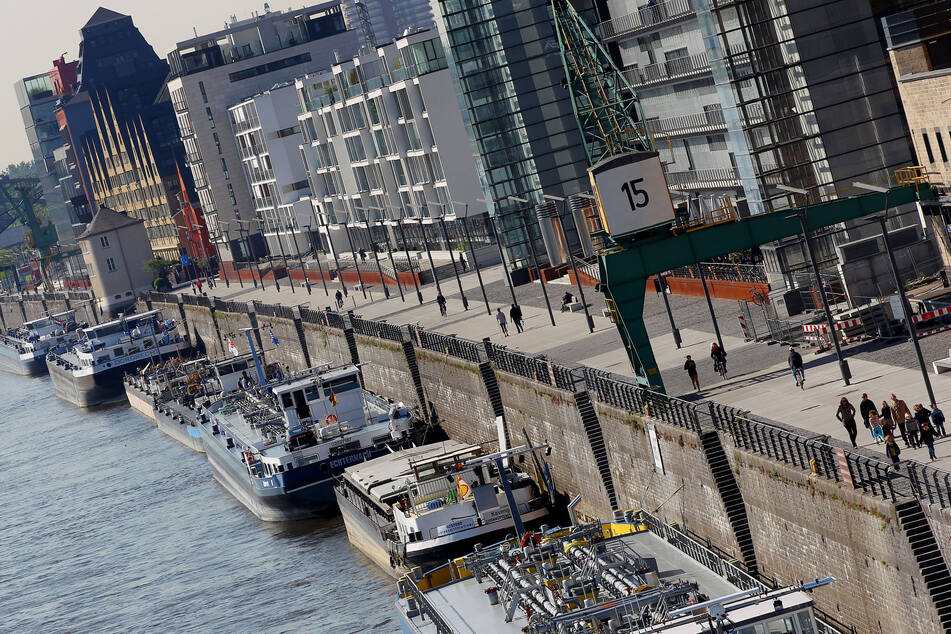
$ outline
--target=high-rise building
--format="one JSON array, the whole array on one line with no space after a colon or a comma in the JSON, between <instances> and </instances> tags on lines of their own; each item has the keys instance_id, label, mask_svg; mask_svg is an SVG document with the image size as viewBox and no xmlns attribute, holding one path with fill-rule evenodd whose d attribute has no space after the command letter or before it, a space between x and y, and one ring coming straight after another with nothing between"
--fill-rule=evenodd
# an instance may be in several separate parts
<instances>
[{"instance_id":1,"label":"high-rise building","mask_svg":"<svg viewBox=\"0 0 951 634\"><path fill-rule=\"evenodd\" d=\"M841 0L832 4L823 0L716 2L709 0L608 0L609 14L597 29L637 94L666 165L673 200L696 215L724 205L724 196L739 203L740 210L758 213L791 204L803 204L801 199L777 188L777 184L808 190L811 196L835 197L856 181L884 183L896 170L914 161L879 18L911 1ZM800 279L812 279L800 240L794 239L763 247L766 267L775 286L798 286ZM852 222L847 228L830 229L816 240L822 267L831 272L863 251L848 246L869 238L871 229L859 229Z\"/></svg>"},{"instance_id":2,"label":"high-rise building","mask_svg":"<svg viewBox=\"0 0 951 634\"><path fill-rule=\"evenodd\" d=\"M446 226L451 242L462 242L463 229L457 227L452 217L472 216L472 230L485 241L484 206L475 202L483 193L461 112L454 99L454 86L438 33L423 30L335 65L330 69L296 79L296 87L304 112L300 115L301 149L317 225L336 251L350 250L343 225L350 225L355 248L371 246L364 239L370 229L379 241L383 223L408 222L413 226L391 234L391 245L400 243L404 235L416 245L422 245L421 234L439 250L450 248L441 232L422 228L439 216L449 216Z\"/></svg>"},{"instance_id":3,"label":"high-rise building","mask_svg":"<svg viewBox=\"0 0 951 634\"><path fill-rule=\"evenodd\" d=\"M229 122L228 108L248 97L313 70L327 68L338 59L351 57L360 46L358 32L347 30L338 0L286 12L271 11L240 21L233 18L222 30L180 42L168 56L171 71L168 88L201 206L205 213L209 231L223 261L244 260L264 253L265 245L255 217L255 208L248 185L242 175L242 158ZM226 237L221 222L233 227ZM239 238L239 222L246 239Z\"/></svg>"},{"instance_id":4,"label":"high-rise building","mask_svg":"<svg viewBox=\"0 0 951 634\"><path fill-rule=\"evenodd\" d=\"M433 10L428 0L342 0L341 5L349 27L360 32L361 38L365 45L384 45L401 36L408 29L431 29L434 24ZM373 42L366 41L372 33Z\"/></svg>"},{"instance_id":5,"label":"high-rise building","mask_svg":"<svg viewBox=\"0 0 951 634\"><path fill-rule=\"evenodd\" d=\"M135 26L131 17L100 7L81 29L80 60L77 89L74 96L63 99L58 114L66 143L66 161L94 208L105 206L144 221L153 250L159 257L178 259L178 233L171 218L179 210L181 194L177 168L185 159L172 105L162 94L168 71L168 64L157 55ZM191 188L190 179L186 179L186 187Z\"/></svg>"},{"instance_id":6,"label":"high-rise building","mask_svg":"<svg viewBox=\"0 0 951 634\"><path fill-rule=\"evenodd\" d=\"M546 247L534 210L546 194L562 197L590 190L587 160L566 83L566 77L553 24L550 1L537 0L515 3L499 0L488 0L473 4L449 0L434 0L434 8L438 8L437 22L469 133L472 152L477 153L484 192L482 197L496 217L513 269L530 266L530 251L525 228L529 230L540 259L553 260L555 254ZM573 223L566 223L565 231L571 250L581 250Z\"/></svg>"},{"instance_id":7,"label":"high-rise building","mask_svg":"<svg viewBox=\"0 0 951 634\"><path fill-rule=\"evenodd\" d=\"M55 114L56 104L61 95L54 91L53 82L49 72L45 72L18 80L14 87L32 156L33 161L43 166L44 171L52 166L54 150L63 144Z\"/></svg>"}]
</instances>

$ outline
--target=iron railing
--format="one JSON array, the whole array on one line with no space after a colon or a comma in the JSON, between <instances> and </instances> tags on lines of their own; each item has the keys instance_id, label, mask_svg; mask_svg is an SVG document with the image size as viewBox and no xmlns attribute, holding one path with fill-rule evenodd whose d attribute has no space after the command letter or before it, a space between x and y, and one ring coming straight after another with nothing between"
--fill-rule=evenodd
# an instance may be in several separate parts
<instances>
[{"instance_id":1,"label":"iron railing","mask_svg":"<svg viewBox=\"0 0 951 634\"><path fill-rule=\"evenodd\" d=\"M542 356L530 356L490 342L487 347L490 358L500 370L571 392L575 391L576 381L570 369L566 366L553 362Z\"/></svg>"},{"instance_id":2,"label":"iron railing","mask_svg":"<svg viewBox=\"0 0 951 634\"><path fill-rule=\"evenodd\" d=\"M399 342L403 342L403 334L398 326L381 321L367 320L350 315L349 319L354 332L363 336L374 337Z\"/></svg>"},{"instance_id":3,"label":"iron railing","mask_svg":"<svg viewBox=\"0 0 951 634\"><path fill-rule=\"evenodd\" d=\"M292 308L286 306L265 304L254 300L253 305L255 313L259 315L288 319L289 320L293 320L295 316Z\"/></svg>"},{"instance_id":4,"label":"iron railing","mask_svg":"<svg viewBox=\"0 0 951 634\"><path fill-rule=\"evenodd\" d=\"M417 326L412 326L411 332L414 342L423 349L437 352L476 363L482 362L481 347L479 343L436 332L429 331Z\"/></svg>"},{"instance_id":5,"label":"iron railing","mask_svg":"<svg viewBox=\"0 0 951 634\"><path fill-rule=\"evenodd\" d=\"M749 264L701 263L704 277L709 280L733 281L751 283L767 283L766 271L761 265ZM699 273L697 265L686 265L669 271L667 275L672 277L691 278L699 278Z\"/></svg>"}]
</instances>

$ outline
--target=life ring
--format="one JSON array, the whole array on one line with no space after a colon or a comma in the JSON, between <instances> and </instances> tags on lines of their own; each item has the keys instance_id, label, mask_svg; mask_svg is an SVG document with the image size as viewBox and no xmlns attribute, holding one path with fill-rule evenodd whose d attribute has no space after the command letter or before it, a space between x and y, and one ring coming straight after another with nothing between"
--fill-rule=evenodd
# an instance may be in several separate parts
<instances>
[{"instance_id":1,"label":"life ring","mask_svg":"<svg viewBox=\"0 0 951 634\"><path fill-rule=\"evenodd\" d=\"M330 424L338 422L338 418L335 414L331 414L327 416L325 420L325 424L329 426Z\"/></svg>"},{"instance_id":2,"label":"life ring","mask_svg":"<svg viewBox=\"0 0 951 634\"><path fill-rule=\"evenodd\" d=\"M538 546L540 539L536 533L532 531L527 531L529 532L524 533L521 539L520 543L522 548L526 547L530 541L533 546Z\"/></svg>"},{"instance_id":3,"label":"life ring","mask_svg":"<svg viewBox=\"0 0 951 634\"><path fill-rule=\"evenodd\" d=\"M193 383L188 385L188 393L193 395L199 392L200 388L199 384L195 383Z\"/></svg>"}]
</instances>

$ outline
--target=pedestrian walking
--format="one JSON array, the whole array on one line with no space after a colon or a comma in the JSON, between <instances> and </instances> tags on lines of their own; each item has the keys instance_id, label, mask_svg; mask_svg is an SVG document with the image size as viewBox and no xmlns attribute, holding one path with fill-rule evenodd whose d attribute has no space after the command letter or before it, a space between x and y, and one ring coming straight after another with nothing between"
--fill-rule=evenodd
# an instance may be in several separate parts
<instances>
[{"instance_id":1,"label":"pedestrian walking","mask_svg":"<svg viewBox=\"0 0 951 634\"><path fill-rule=\"evenodd\" d=\"M891 460L893 465L896 470L900 468L899 463L901 458L899 458L901 451L893 435L889 434L885 440L885 453Z\"/></svg>"},{"instance_id":2,"label":"pedestrian walking","mask_svg":"<svg viewBox=\"0 0 951 634\"><path fill-rule=\"evenodd\" d=\"M440 292L437 296L436 300L441 316L445 317L447 316L446 299Z\"/></svg>"},{"instance_id":3,"label":"pedestrian walking","mask_svg":"<svg viewBox=\"0 0 951 634\"><path fill-rule=\"evenodd\" d=\"M192 288L193 294L197 295L197 286L195 282L192 282L191 286Z\"/></svg>"},{"instance_id":4,"label":"pedestrian walking","mask_svg":"<svg viewBox=\"0 0 951 634\"><path fill-rule=\"evenodd\" d=\"M719 373L722 378L727 378L726 355L726 351L719 347L717 343L713 343L711 347L711 351L710 355L713 360L715 371Z\"/></svg>"},{"instance_id":5,"label":"pedestrian walking","mask_svg":"<svg viewBox=\"0 0 951 634\"><path fill-rule=\"evenodd\" d=\"M920 445L918 434L919 429L919 425L917 421L911 413L907 413L905 419L905 426L908 445L913 448L918 448Z\"/></svg>"},{"instance_id":6,"label":"pedestrian walking","mask_svg":"<svg viewBox=\"0 0 951 634\"><path fill-rule=\"evenodd\" d=\"M877 414L877 411L873 401L869 399L867 394L863 392L862 399L860 402L859 411L862 417L865 428L870 430L870 414L874 412Z\"/></svg>"},{"instance_id":7,"label":"pedestrian walking","mask_svg":"<svg viewBox=\"0 0 951 634\"><path fill-rule=\"evenodd\" d=\"M882 422L883 432L886 437L893 432L895 426L893 421L891 408L886 400L881 403L880 416Z\"/></svg>"},{"instance_id":8,"label":"pedestrian walking","mask_svg":"<svg viewBox=\"0 0 951 634\"><path fill-rule=\"evenodd\" d=\"M523 333L523 328L522 321L523 317L521 309L517 304L512 304L509 315L511 320L516 327L518 333Z\"/></svg>"},{"instance_id":9,"label":"pedestrian walking","mask_svg":"<svg viewBox=\"0 0 951 634\"><path fill-rule=\"evenodd\" d=\"M686 370L694 388L699 392L701 391L696 363L691 357L691 355L687 355L683 370Z\"/></svg>"},{"instance_id":10,"label":"pedestrian walking","mask_svg":"<svg viewBox=\"0 0 951 634\"><path fill-rule=\"evenodd\" d=\"M496 319L504 336L509 336L507 329L507 321L501 307L498 307L496 315Z\"/></svg>"},{"instance_id":11,"label":"pedestrian walking","mask_svg":"<svg viewBox=\"0 0 951 634\"><path fill-rule=\"evenodd\" d=\"M836 413L836 417L847 431L853 448L857 447L856 441L857 431L855 416L856 410L846 397L842 397Z\"/></svg>"},{"instance_id":12,"label":"pedestrian walking","mask_svg":"<svg viewBox=\"0 0 951 634\"><path fill-rule=\"evenodd\" d=\"M202 281L199 279L195 281L199 295L200 294L202 293L202 285L203 287Z\"/></svg>"},{"instance_id":13,"label":"pedestrian walking","mask_svg":"<svg viewBox=\"0 0 951 634\"><path fill-rule=\"evenodd\" d=\"M938 408L936 404L932 403L931 406L931 421L935 432L942 437L946 435L945 426L944 428L945 418L942 411Z\"/></svg>"},{"instance_id":14,"label":"pedestrian walking","mask_svg":"<svg viewBox=\"0 0 951 634\"><path fill-rule=\"evenodd\" d=\"M361 248L359 251L360 259L361 257L361 262L365 263L367 255L365 249Z\"/></svg>"},{"instance_id":15,"label":"pedestrian walking","mask_svg":"<svg viewBox=\"0 0 951 634\"><path fill-rule=\"evenodd\" d=\"M871 411L869 418L869 427L874 441L877 445L884 440L884 432L881 419L875 411Z\"/></svg>"},{"instance_id":16,"label":"pedestrian walking","mask_svg":"<svg viewBox=\"0 0 951 634\"><path fill-rule=\"evenodd\" d=\"M803 360L799 352L794 348L790 348L788 359L788 363L798 388L804 389L804 375Z\"/></svg>"},{"instance_id":17,"label":"pedestrian walking","mask_svg":"<svg viewBox=\"0 0 951 634\"><path fill-rule=\"evenodd\" d=\"M341 291L337 290L335 294L336 304L338 309L342 308L343 304L343 295Z\"/></svg>"},{"instance_id":18,"label":"pedestrian walking","mask_svg":"<svg viewBox=\"0 0 951 634\"><path fill-rule=\"evenodd\" d=\"M921 424L920 433L920 441L928 448L929 457L932 461L936 459L936 456L934 448L935 434L935 430L931 425L930 421L926 421Z\"/></svg>"},{"instance_id":19,"label":"pedestrian walking","mask_svg":"<svg viewBox=\"0 0 951 634\"><path fill-rule=\"evenodd\" d=\"M906 415L910 416L909 408L903 400L897 398L896 394L890 394L892 402L891 407L892 421L898 428L901 434L903 442L907 448L909 446L906 428Z\"/></svg>"},{"instance_id":20,"label":"pedestrian walking","mask_svg":"<svg viewBox=\"0 0 951 634\"><path fill-rule=\"evenodd\" d=\"M930 422L930 412L924 408L922 404L914 404L913 422L905 425L910 439L917 448L921 448L920 434L921 425L925 422Z\"/></svg>"}]
</instances>

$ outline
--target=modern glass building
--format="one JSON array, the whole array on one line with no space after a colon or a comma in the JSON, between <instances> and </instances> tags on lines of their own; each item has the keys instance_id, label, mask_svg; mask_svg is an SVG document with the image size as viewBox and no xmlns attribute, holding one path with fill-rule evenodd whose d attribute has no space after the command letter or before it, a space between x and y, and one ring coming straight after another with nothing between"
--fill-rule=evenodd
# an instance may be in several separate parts
<instances>
[{"instance_id":1,"label":"modern glass building","mask_svg":"<svg viewBox=\"0 0 951 634\"><path fill-rule=\"evenodd\" d=\"M535 210L545 194L562 197L590 190L585 152L572 107L549 0L528 0L516 3L501 0L433 0L438 9L437 22L467 125L472 150L477 156L485 199L498 221L509 260L515 269L530 266L529 235L541 260L549 260ZM573 223L568 222L564 228L572 251L582 250Z\"/></svg>"}]
</instances>

